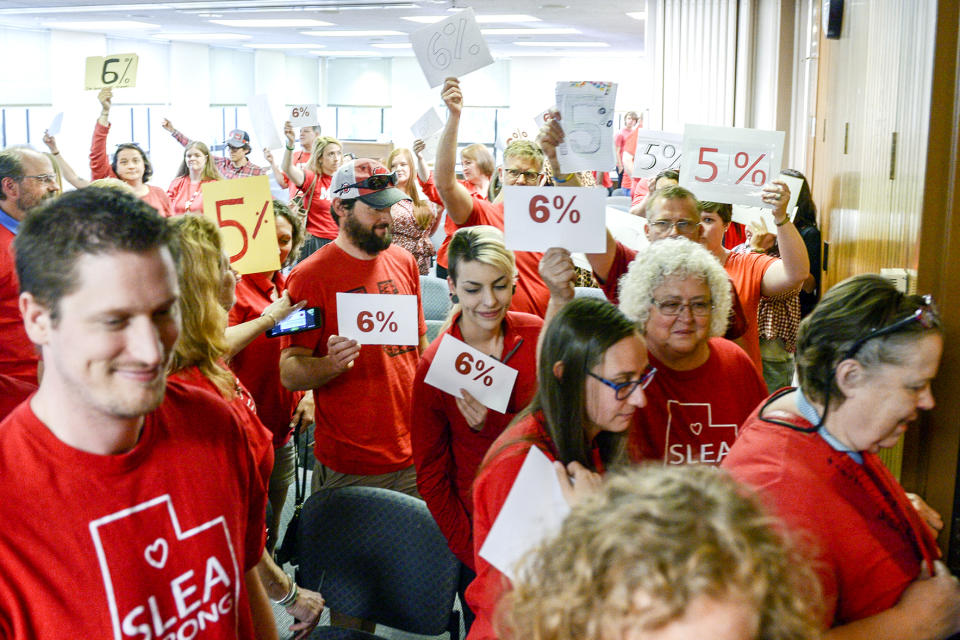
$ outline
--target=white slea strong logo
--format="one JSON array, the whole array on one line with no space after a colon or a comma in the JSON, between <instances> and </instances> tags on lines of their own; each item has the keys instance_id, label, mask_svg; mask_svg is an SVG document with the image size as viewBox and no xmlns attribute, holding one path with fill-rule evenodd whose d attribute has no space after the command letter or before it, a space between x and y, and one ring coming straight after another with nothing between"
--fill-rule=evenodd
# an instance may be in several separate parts
<instances>
[{"instance_id":1,"label":"white slea strong logo","mask_svg":"<svg viewBox=\"0 0 960 640\"><path fill-rule=\"evenodd\" d=\"M710 403L684 403L674 400L668 400L667 405L668 417L664 459L666 464L686 464L690 463L719 464L729 451L738 434L738 424L714 424L712 420L712 408Z\"/></svg>"},{"instance_id":2,"label":"white slea strong logo","mask_svg":"<svg viewBox=\"0 0 960 640\"><path fill-rule=\"evenodd\" d=\"M238 630L236 605L240 592L240 570L225 519L221 516L183 532L169 494L92 521L89 526L102 574L115 639L136 638L143 640L190 640L195 637L212 638L235 638Z\"/></svg>"}]
</instances>

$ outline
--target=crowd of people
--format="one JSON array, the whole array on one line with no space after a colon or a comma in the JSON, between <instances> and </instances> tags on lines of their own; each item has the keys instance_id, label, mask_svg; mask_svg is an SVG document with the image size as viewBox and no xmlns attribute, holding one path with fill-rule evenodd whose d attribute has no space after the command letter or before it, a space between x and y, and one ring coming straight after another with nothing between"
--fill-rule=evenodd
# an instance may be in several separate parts
<instances>
[{"instance_id":1,"label":"crowd of people","mask_svg":"<svg viewBox=\"0 0 960 640\"><path fill-rule=\"evenodd\" d=\"M431 171L422 140L379 159L344 159L342 143L312 127L284 126L285 151L279 165L266 149L273 179L289 196L273 203L280 270L237 276L213 222L203 216L202 184L267 173L249 161L250 136L236 129L223 141L228 157L162 123L185 150L180 170L167 190L151 185L151 159L134 141L106 153L112 91L103 90L89 158L90 180L80 177L46 135L47 153L16 146L0 152L0 514L10 517L0 533L0 637L201 637L276 638L270 600L288 609L297 637L308 637L325 607L321 585L300 585L273 558L282 509L297 467L291 437L313 423L312 492L362 485L422 497L460 566L459 591L469 638L618 639L946 639L960 631L960 585L943 563L935 538L943 522L922 499L905 491L877 456L934 404L931 388L944 349L942 324L931 297L902 294L881 276L855 275L820 295L820 240L809 186L804 179L795 216L786 211L791 189L779 178L762 187L775 227L735 228L729 204L700 201L671 170L649 180L630 178L640 118L630 111L616 142L621 182L643 224L648 246L630 248L608 231L605 251L586 255L586 274L565 248L513 252L505 246L502 186L594 186L593 173L565 173L557 158L564 125L555 112L533 140L512 141L499 164L483 144L462 148L457 174L458 128L466 101L457 78L447 78L440 93L448 113ZM480 552L532 448L547 456L570 512L557 532L543 531L511 579ZM445 338L457 339L517 372L504 411L493 410L466 389L449 394L426 381ZM416 298L415 343L364 345L338 324L338 293L405 295ZM423 277L445 280L452 308L436 340L427 341L421 287ZM271 339L264 333L305 307L316 313L318 328ZM333 611L333 623L368 628ZM430 238L442 225L446 236L437 250ZM585 279L600 295L577 296Z\"/></svg>"}]
</instances>

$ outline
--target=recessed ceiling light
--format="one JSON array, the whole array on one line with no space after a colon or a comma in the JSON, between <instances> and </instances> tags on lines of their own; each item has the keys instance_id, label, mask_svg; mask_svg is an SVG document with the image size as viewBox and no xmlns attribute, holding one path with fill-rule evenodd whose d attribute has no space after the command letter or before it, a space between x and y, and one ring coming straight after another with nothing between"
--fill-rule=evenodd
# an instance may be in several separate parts
<instances>
[{"instance_id":1,"label":"recessed ceiling light","mask_svg":"<svg viewBox=\"0 0 960 640\"><path fill-rule=\"evenodd\" d=\"M567 35L578 34L581 32L574 28L492 28L490 29L481 29L481 34L490 36L507 35Z\"/></svg>"},{"instance_id":2,"label":"recessed ceiling light","mask_svg":"<svg viewBox=\"0 0 960 640\"><path fill-rule=\"evenodd\" d=\"M320 37L364 37L387 36L406 36L407 34L399 31L385 30L322 30L320 31L302 31L301 34L304 35Z\"/></svg>"},{"instance_id":3,"label":"recessed ceiling light","mask_svg":"<svg viewBox=\"0 0 960 640\"><path fill-rule=\"evenodd\" d=\"M284 18L276 19L257 19L237 19L211 20L212 23L230 27L269 28L289 27L293 28L300 27L315 27L334 26L334 23L312 19L288 19Z\"/></svg>"},{"instance_id":4,"label":"recessed ceiling light","mask_svg":"<svg viewBox=\"0 0 960 640\"><path fill-rule=\"evenodd\" d=\"M312 44L296 43L294 44L245 44L244 46L249 48L262 49L312 49L325 46L324 45Z\"/></svg>"},{"instance_id":5,"label":"recessed ceiling light","mask_svg":"<svg viewBox=\"0 0 960 640\"><path fill-rule=\"evenodd\" d=\"M164 39L188 41L228 40L249 40L253 37L249 35L228 33L171 33L167 32L162 34L158 34L159 38Z\"/></svg>"},{"instance_id":6,"label":"recessed ceiling light","mask_svg":"<svg viewBox=\"0 0 960 640\"><path fill-rule=\"evenodd\" d=\"M114 31L137 30L149 30L160 29L162 25L138 21L128 20L115 20L113 21L55 21L42 23L44 27L55 29L91 31Z\"/></svg>"},{"instance_id":7,"label":"recessed ceiling light","mask_svg":"<svg viewBox=\"0 0 960 640\"><path fill-rule=\"evenodd\" d=\"M565 47L608 47L609 43L603 42L575 41L562 42L534 41L518 41L511 43L516 46L539 47L556 47L560 48Z\"/></svg>"},{"instance_id":8,"label":"recessed ceiling light","mask_svg":"<svg viewBox=\"0 0 960 640\"><path fill-rule=\"evenodd\" d=\"M371 45L372 47L386 49L412 49L412 44L408 43L379 43Z\"/></svg>"},{"instance_id":9,"label":"recessed ceiling light","mask_svg":"<svg viewBox=\"0 0 960 640\"><path fill-rule=\"evenodd\" d=\"M640 11L642 12L627 12L626 15L631 18L641 21L646 21L646 12Z\"/></svg>"}]
</instances>

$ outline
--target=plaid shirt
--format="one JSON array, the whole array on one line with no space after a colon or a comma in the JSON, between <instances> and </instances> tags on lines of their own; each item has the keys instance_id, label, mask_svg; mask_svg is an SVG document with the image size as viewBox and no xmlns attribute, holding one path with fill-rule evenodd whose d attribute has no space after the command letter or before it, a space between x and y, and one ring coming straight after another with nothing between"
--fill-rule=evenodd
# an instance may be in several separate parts
<instances>
[{"instance_id":1,"label":"plaid shirt","mask_svg":"<svg viewBox=\"0 0 960 640\"><path fill-rule=\"evenodd\" d=\"M799 288L768 297L761 297L758 306L758 329L760 338L771 340L779 339L783 341L785 349L788 353L794 353L796 349L796 337L800 320ZM743 243L730 250L737 253L750 253L752 249L748 243ZM780 258L778 247L775 245L765 253L774 257Z\"/></svg>"},{"instance_id":2,"label":"plaid shirt","mask_svg":"<svg viewBox=\"0 0 960 640\"><path fill-rule=\"evenodd\" d=\"M265 170L249 161L241 167L237 168L228 157L217 156L213 156L213 159L222 176L227 179L239 178L266 174ZM170 134L184 147L188 145L190 140L179 131L175 131Z\"/></svg>"}]
</instances>

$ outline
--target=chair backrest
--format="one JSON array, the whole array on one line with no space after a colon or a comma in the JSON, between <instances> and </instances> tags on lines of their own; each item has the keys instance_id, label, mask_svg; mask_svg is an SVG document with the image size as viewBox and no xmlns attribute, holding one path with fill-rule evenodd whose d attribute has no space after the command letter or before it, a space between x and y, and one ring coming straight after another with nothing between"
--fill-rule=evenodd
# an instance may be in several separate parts
<instances>
[{"instance_id":1,"label":"chair backrest","mask_svg":"<svg viewBox=\"0 0 960 640\"><path fill-rule=\"evenodd\" d=\"M593 287L575 287L575 298L588 297L596 298L606 300L606 296L601 289Z\"/></svg>"},{"instance_id":2,"label":"chair backrest","mask_svg":"<svg viewBox=\"0 0 960 640\"><path fill-rule=\"evenodd\" d=\"M446 280L430 275L420 275L422 301L425 319L428 320L445 320L452 305L450 298L450 293Z\"/></svg>"},{"instance_id":3,"label":"chair backrest","mask_svg":"<svg viewBox=\"0 0 960 640\"><path fill-rule=\"evenodd\" d=\"M320 491L310 496L303 505L297 540L301 586L321 591L329 609L415 634L437 635L455 628L453 638L459 631L459 617L453 611L458 580L459 564L423 501L394 491L367 487L347 487Z\"/></svg>"}]
</instances>

